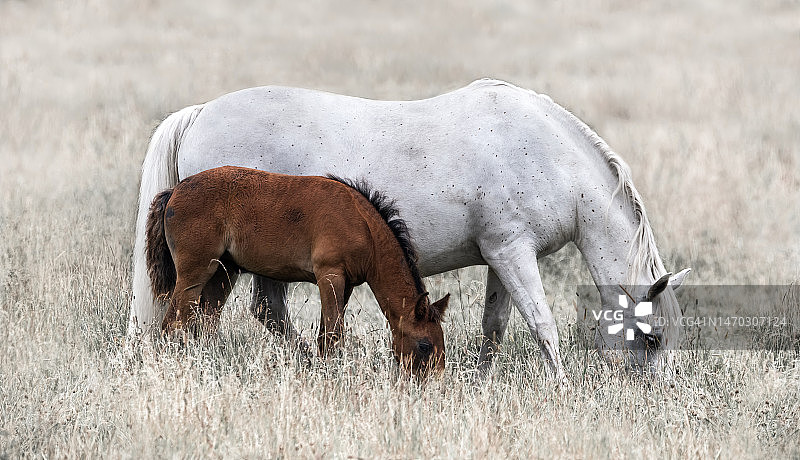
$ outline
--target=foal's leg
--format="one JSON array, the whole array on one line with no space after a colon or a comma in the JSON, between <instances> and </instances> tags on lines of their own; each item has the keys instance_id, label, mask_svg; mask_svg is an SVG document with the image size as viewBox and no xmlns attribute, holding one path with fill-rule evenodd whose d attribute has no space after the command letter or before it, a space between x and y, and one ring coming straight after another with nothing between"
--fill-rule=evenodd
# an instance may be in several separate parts
<instances>
[{"instance_id":1,"label":"foal's leg","mask_svg":"<svg viewBox=\"0 0 800 460\"><path fill-rule=\"evenodd\" d=\"M328 355L332 349L340 340L343 334L344 324L344 310L349 294L353 288L347 289L344 271L337 269L315 270L321 301L321 318L318 339L318 347L322 356Z\"/></svg>"},{"instance_id":2,"label":"foal's leg","mask_svg":"<svg viewBox=\"0 0 800 460\"><path fill-rule=\"evenodd\" d=\"M179 329L183 330L188 329L195 325L197 319L201 294L205 283L210 276L203 278L188 276L183 276L179 274L177 280L169 306L162 323L162 330L167 334Z\"/></svg>"},{"instance_id":3,"label":"foal's leg","mask_svg":"<svg viewBox=\"0 0 800 460\"><path fill-rule=\"evenodd\" d=\"M537 255L531 243L518 240L512 246L481 248L481 252L502 283L510 293L517 306L520 313L527 323L530 330L539 343L541 352L546 364L547 373L554 377L559 384L567 384L560 355L558 333L553 315L547 301L540 277L537 262Z\"/></svg>"},{"instance_id":4,"label":"foal's leg","mask_svg":"<svg viewBox=\"0 0 800 460\"><path fill-rule=\"evenodd\" d=\"M482 343L478 365L478 369L485 378L491 369L494 355L502 342L508 323L510 314L511 296L505 288L494 270L489 266L487 279L485 305L482 320L482 328L483 332Z\"/></svg>"},{"instance_id":5,"label":"foal's leg","mask_svg":"<svg viewBox=\"0 0 800 460\"><path fill-rule=\"evenodd\" d=\"M201 258L195 257L193 260L181 263L176 263L177 278L176 283L169 306L162 323L162 331L169 333L176 329L184 329L192 327L196 323L200 299L205 284L210 280L217 270L218 263L211 258Z\"/></svg>"},{"instance_id":6,"label":"foal's leg","mask_svg":"<svg viewBox=\"0 0 800 460\"><path fill-rule=\"evenodd\" d=\"M209 334L215 333L218 326L221 313L225 303L235 284L239 274L238 269L231 267L226 267L221 265L213 276L205 285L202 291L201 301L202 313L202 326L206 329L202 332Z\"/></svg>"}]
</instances>

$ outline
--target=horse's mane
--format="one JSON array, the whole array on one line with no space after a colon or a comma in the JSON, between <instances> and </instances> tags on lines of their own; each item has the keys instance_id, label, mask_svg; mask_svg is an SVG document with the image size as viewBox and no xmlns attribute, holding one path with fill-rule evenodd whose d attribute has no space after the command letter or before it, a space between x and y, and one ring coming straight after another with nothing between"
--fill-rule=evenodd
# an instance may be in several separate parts
<instances>
[{"instance_id":1,"label":"horse's mane","mask_svg":"<svg viewBox=\"0 0 800 460\"><path fill-rule=\"evenodd\" d=\"M395 200L391 199L383 192L373 189L369 183L364 178L353 180L340 177L329 173L328 178L348 186L358 192L368 200L390 228L394 236L401 248L410 271L418 294L425 293L425 288L417 266L418 256L409 233L408 227L404 220L397 218L399 214Z\"/></svg>"},{"instance_id":2,"label":"horse's mane","mask_svg":"<svg viewBox=\"0 0 800 460\"><path fill-rule=\"evenodd\" d=\"M611 197L611 202L618 193L622 192L628 200L639 223L630 248L630 269L628 275L628 284L633 285L637 284L637 278L640 273L645 272L653 282L666 273L656 245L655 238L641 196L633 183L631 170L625 161L609 147L602 138L580 119L564 108L553 102L553 106L565 114L603 157L614 172L618 179L618 183Z\"/></svg>"},{"instance_id":3,"label":"horse's mane","mask_svg":"<svg viewBox=\"0 0 800 460\"><path fill-rule=\"evenodd\" d=\"M611 197L611 203L619 192L623 192L639 222L629 252L629 268L627 284L636 286L639 274L646 273L653 282L667 273L659 254L642 198L632 181L631 170L624 160L612 150L602 138L585 123L565 108L553 101L549 96L524 89L500 80L484 79L473 82L470 86L478 87L487 86L507 86L530 94L545 102L547 106L570 122L604 158L617 177L618 183ZM677 325L680 314L680 309L674 294L671 290L666 290L661 303L662 307L661 313L669 320L665 336L668 340L678 335L679 329Z\"/></svg>"},{"instance_id":4,"label":"horse's mane","mask_svg":"<svg viewBox=\"0 0 800 460\"><path fill-rule=\"evenodd\" d=\"M602 155L617 177L618 183L610 199L610 203L618 193L622 192L632 207L633 213L638 219L639 224L634 234L629 253L629 268L627 284L635 286L638 282L638 276L643 273L648 276L650 282L654 282L667 273L657 248L655 239L644 205L643 200L633 183L631 170L625 161L609 147L607 143L593 130L585 123L565 108L554 102L549 97L544 96L556 111L560 112L577 127L580 133L593 145L594 149ZM663 335L666 345L676 345L680 330L678 325L681 312L674 292L669 288L663 292L660 307L660 314L668 320Z\"/></svg>"},{"instance_id":5,"label":"horse's mane","mask_svg":"<svg viewBox=\"0 0 800 460\"><path fill-rule=\"evenodd\" d=\"M639 224L633 238L628 257L630 265L627 284L632 285L637 284L637 278L640 273L646 273L652 283L667 273L657 248L655 238L641 196L633 184L631 170L621 157L611 150L604 140L587 125L571 113L565 109L561 108L576 124L582 132L594 146L596 151L600 152L614 171L618 179L618 184L611 196L610 202L613 202L615 196L620 192L624 193L632 207L634 214L638 219ZM676 346L680 335L679 320L682 314L676 297L671 288L662 292L658 313L668 321L663 333L663 337L665 346ZM554 106L561 107L557 104L553 103Z\"/></svg>"}]
</instances>

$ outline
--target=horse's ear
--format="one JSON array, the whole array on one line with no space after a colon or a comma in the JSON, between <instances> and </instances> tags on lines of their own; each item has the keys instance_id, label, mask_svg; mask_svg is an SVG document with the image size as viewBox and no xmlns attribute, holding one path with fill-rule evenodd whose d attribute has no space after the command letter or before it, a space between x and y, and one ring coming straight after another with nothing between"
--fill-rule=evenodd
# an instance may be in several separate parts
<instances>
[{"instance_id":1,"label":"horse's ear","mask_svg":"<svg viewBox=\"0 0 800 460\"><path fill-rule=\"evenodd\" d=\"M449 305L450 294L448 293L442 298L430 306L431 309L436 312L436 314L438 321L441 321Z\"/></svg>"},{"instance_id":2,"label":"horse's ear","mask_svg":"<svg viewBox=\"0 0 800 460\"><path fill-rule=\"evenodd\" d=\"M668 285L670 279L671 273L668 273L655 282L650 288L648 292L646 300L651 301L658 295L665 290Z\"/></svg>"},{"instance_id":3,"label":"horse's ear","mask_svg":"<svg viewBox=\"0 0 800 460\"><path fill-rule=\"evenodd\" d=\"M691 268L685 268L675 275L670 277L669 281L669 285L672 287L674 292L676 292L680 289L685 278L691 271Z\"/></svg>"}]
</instances>

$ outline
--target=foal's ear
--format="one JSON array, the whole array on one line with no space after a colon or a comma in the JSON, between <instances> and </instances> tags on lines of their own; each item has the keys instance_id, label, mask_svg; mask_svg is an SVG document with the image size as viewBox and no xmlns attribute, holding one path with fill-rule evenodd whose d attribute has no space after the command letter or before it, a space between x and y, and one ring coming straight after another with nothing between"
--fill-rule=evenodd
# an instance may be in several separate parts
<instances>
[{"instance_id":1,"label":"foal's ear","mask_svg":"<svg viewBox=\"0 0 800 460\"><path fill-rule=\"evenodd\" d=\"M419 320L423 320L427 317L428 309L427 302L423 302L429 294L427 291L422 293L417 296L413 303L415 307L414 308L415 317Z\"/></svg>"},{"instance_id":2,"label":"foal's ear","mask_svg":"<svg viewBox=\"0 0 800 460\"><path fill-rule=\"evenodd\" d=\"M444 316L445 312L449 305L450 294L448 293L442 298L431 305L430 308L435 311L439 321L441 321L441 318Z\"/></svg>"},{"instance_id":3,"label":"foal's ear","mask_svg":"<svg viewBox=\"0 0 800 460\"><path fill-rule=\"evenodd\" d=\"M676 292L680 289L685 278L691 271L691 268L687 268L682 270L675 275L670 277L669 281L669 285L672 287L674 292Z\"/></svg>"},{"instance_id":4,"label":"foal's ear","mask_svg":"<svg viewBox=\"0 0 800 460\"><path fill-rule=\"evenodd\" d=\"M650 288L648 292L646 300L649 301L653 300L655 297L665 290L669 283L671 273L667 273L654 283Z\"/></svg>"}]
</instances>

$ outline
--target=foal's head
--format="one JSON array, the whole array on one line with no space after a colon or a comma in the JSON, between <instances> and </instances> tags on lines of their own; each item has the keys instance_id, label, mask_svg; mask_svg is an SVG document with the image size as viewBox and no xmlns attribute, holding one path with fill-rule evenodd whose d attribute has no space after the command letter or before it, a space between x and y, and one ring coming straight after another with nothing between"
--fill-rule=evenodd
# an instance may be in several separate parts
<instances>
[{"instance_id":1,"label":"foal's head","mask_svg":"<svg viewBox=\"0 0 800 460\"><path fill-rule=\"evenodd\" d=\"M426 292L418 298L412 315L408 318L402 317L396 327L392 327L393 343L392 347L396 359L402 367L416 375L424 375L431 370L443 371L445 366L445 346L441 321L449 302L449 294L431 305Z\"/></svg>"}]
</instances>

